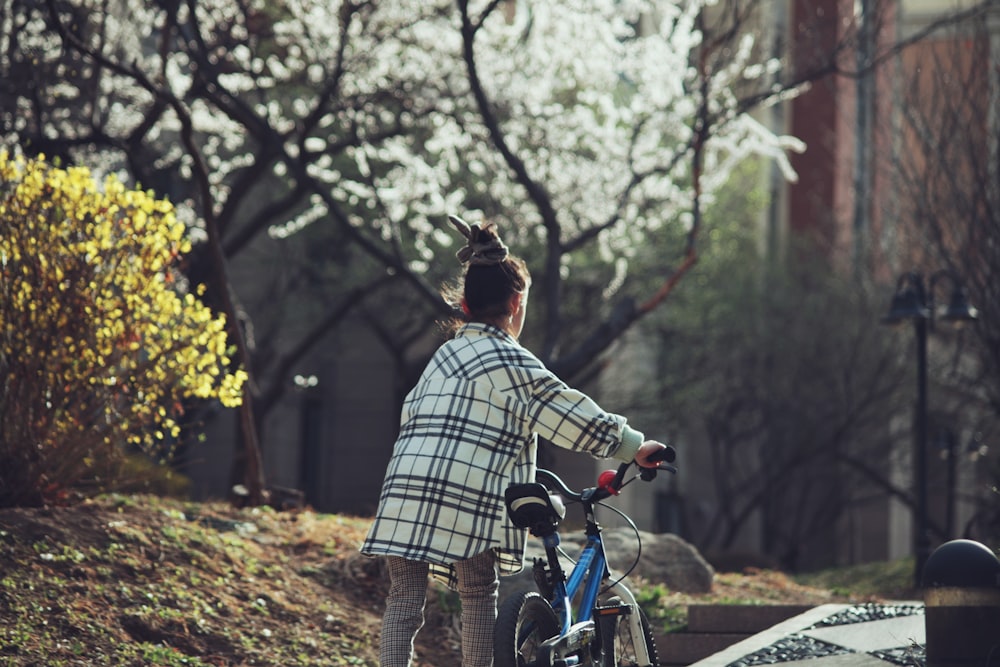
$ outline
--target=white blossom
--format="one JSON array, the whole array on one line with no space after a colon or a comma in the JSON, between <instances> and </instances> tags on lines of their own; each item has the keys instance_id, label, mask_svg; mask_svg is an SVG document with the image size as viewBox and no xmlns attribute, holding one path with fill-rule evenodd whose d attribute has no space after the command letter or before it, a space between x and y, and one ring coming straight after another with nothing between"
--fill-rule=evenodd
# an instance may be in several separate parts
<instances>
[{"instance_id":1,"label":"white blossom","mask_svg":"<svg viewBox=\"0 0 1000 667\"><path fill-rule=\"evenodd\" d=\"M167 23L158 3L71 1L106 22L104 56L164 88L191 120L220 210L232 198L232 184L260 158L263 127L281 137L280 150L262 170L271 183L291 184L303 172L342 208L349 222L404 253L410 271L424 272L437 252L454 244L445 215L457 212L471 218L499 217L508 243L528 246L549 240L538 209L500 151L473 94L463 50L458 9L447 0L408 0L347 6L339 0L204 1L177 6L176 23L197 30L208 51L191 58L197 41L161 52L158 34ZM608 299L626 284L634 249L646 235L667 225L690 225L693 204L692 141L702 86L694 55L702 41L695 21L706 0L681 3L656 0L555 0L516 3L514 14L494 10L478 30L473 47L476 71L505 145L552 200L563 243L611 223L583 253L613 276L604 294ZM737 91L752 82L762 90L780 69L780 62L757 54L752 32L740 39L727 62L712 71L705 103L715 122L704 147L701 195L708 202L742 161L757 155L774 161L787 179L796 177L786 155L804 147L795 139L778 135L740 107ZM94 109L109 115L105 129L120 139L141 126L155 99L128 73L105 73ZM155 168L175 171L181 181L192 180L194 163L178 139L182 124L175 107L167 106L143 138L160 146ZM327 205L315 196L267 231L272 239L283 239L331 217ZM54 138L77 133L70 102L79 94L70 76L46 92L67 106L44 121L41 133ZM43 59L55 59L60 40L35 13L18 36L18 45ZM112 170L125 159L107 150L85 155ZM30 108L19 98L11 132L23 131ZM183 199L177 205L181 218L197 226L196 205ZM1 16L0 47L9 46L10 19ZM799 92L777 90L763 105L779 102ZM492 3L480 0L470 10L475 18ZM575 263L568 255L560 263L565 274Z\"/></svg>"}]
</instances>

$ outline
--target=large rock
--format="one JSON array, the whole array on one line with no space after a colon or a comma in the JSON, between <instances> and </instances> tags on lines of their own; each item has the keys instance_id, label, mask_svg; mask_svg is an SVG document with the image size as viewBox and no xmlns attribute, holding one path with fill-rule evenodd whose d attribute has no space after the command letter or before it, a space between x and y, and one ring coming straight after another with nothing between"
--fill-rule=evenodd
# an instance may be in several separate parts
<instances>
[{"instance_id":1,"label":"large rock","mask_svg":"<svg viewBox=\"0 0 1000 667\"><path fill-rule=\"evenodd\" d=\"M657 534L640 531L641 553L637 563L636 556L638 545L635 532L628 528L606 529L602 534L612 574L620 576L626 573L642 577L653 583L661 583L675 591L687 593L706 593L710 591L714 577L714 569L691 544L672 534ZM501 600L515 591L535 589L530 567L534 557L544 557L544 550L539 540L529 538L526 553L526 565L521 574L501 579ZM562 547L565 551L575 557L582 545L565 540ZM572 563L564 559L562 564L568 575L572 567Z\"/></svg>"},{"instance_id":2,"label":"large rock","mask_svg":"<svg viewBox=\"0 0 1000 667\"><path fill-rule=\"evenodd\" d=\"M667 533L659 534L640 531L641 554L631 574L642 577L653 583L662 583L672 590L687 593L706 593L710 591L714 577L714 569L691 544L675 535ZM624 573L636 562L637 540L635 532L628 528L607 529L602 534L608 559L613 571Z\"/></svg>"}]
</instances>

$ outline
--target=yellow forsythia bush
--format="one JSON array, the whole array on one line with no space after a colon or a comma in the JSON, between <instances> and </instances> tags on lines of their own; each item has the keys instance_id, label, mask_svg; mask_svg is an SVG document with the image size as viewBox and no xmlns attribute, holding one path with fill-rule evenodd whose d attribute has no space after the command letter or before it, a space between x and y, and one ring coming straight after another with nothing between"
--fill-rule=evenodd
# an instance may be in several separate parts
<instances>
[{"instance_id":1,"label":"yellow forsythia bush","mask_svg":"<svg viewBox=\"0 0 1000 667\"><path fill-rule=\"evenodd\" d=\"M0 149L0 506L61 501L72 493L112 489L127 451L138 449L162 459L168 455L181 430L186 399L212 399L230 407L240 405L245 372L231 369L224 317L213 312L186 289L177 265L191 246L171 204L110 177L99 185L86 167L57 168L41 158L31 160Z\"/></svg>"}]
</instances>

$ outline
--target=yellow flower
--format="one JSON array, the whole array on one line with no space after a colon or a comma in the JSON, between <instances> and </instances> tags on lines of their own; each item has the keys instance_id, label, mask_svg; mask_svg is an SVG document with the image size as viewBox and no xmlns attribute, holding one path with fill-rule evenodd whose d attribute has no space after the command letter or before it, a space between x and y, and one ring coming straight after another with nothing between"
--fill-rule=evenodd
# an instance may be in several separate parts
<instances>
[{"instance_id":1,"label":"yellow flower","mask_svg":"<svg viewBox=\"0 0 1000 667\"><path fill-rule=\"evenodd\" d=\"M0 342L7 373L21 387L17 401L30 396L36 405L7 404L16 398L0 394L0 412L10 415L35 415L31 427L43 430L32 434L32 441L57 451L61 440L92 432L108 443L156 444L156 440L183 434L174 417L177 406L190 397L216 400L228 408L240 405L246 373L235 367L228 350L225 319L200 302L206 288L199 284L192 293L179 293L175 279L179 259L192 248L184 226L176 217L172 204L149 192L127 187L113 174L97 184L87 167L57 168L41 157L29 158L0 149Z\"/></svg>"}]
</instances>

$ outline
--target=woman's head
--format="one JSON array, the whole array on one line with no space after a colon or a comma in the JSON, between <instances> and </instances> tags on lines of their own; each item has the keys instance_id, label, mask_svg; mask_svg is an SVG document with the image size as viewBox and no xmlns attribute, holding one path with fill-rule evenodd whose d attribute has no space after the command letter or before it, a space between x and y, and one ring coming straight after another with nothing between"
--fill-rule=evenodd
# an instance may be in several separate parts
<instances>
[{"instance_id":1,"label":"woman's head","mask_svg":"<svg viewBox=\"0 0 1000 667\"><path fill-rule=\"evenodd\" d=\"M525 263L519 258L512 256L499 238L494 225L470 225L457 216L448 216L452 223L466 238L468 244L457 252L459 258L466 266L461 288L460 305L468 320L493 324L508 331L516 337L520 332L531 279Z\"/></svg>"}]
</instances>

